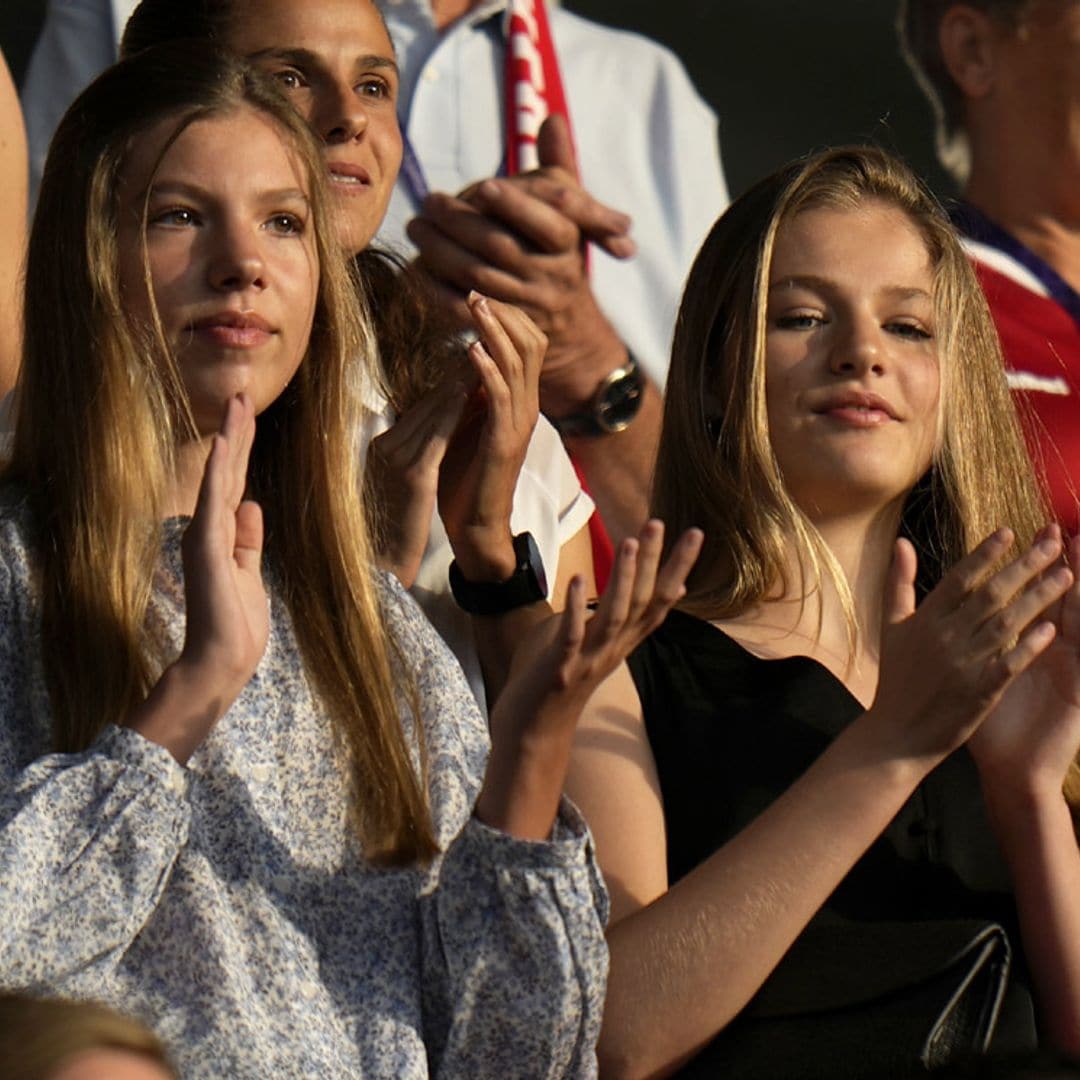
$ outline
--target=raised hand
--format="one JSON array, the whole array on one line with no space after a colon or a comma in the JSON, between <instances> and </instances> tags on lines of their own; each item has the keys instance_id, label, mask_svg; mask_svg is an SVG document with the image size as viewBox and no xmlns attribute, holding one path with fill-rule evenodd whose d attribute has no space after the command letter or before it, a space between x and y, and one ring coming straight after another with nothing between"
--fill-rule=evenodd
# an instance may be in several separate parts
<instances>
[{"instance_id":1,"label":"raised hand","mask_svg":"<svg viewBox=\"0 0 1080 1080\"><path fill-rule=\"evenodd\" d=\"M182 540L187 620L182 660L199 666L209 685L217 685L230 702L250 679L266 647L269 618L266 592L261 577L263 525L259 504L243 498L247 480L247 467L255 432L254 406L250 398L244 394L229 400L220 433L213 438L194 514Z\"/></svg>"},{"instance_id":2,"label":"raised hand","mask_svg":"<svg viewBox=\"0 0 1080 1080\"><path fill-rule=\"evenodd\" d=\"M378 507L378 560L381 567L395 574L405 588L410 588L415 581L428 540L437 495L439 472L451 436L460 421L467 398L465 383L459 378L452 378L435 387L398 418L389 429L372 440L368 449L364 473L365 501Z\"/></svg>"},{"instance_id":3,"label":"raised hand","mask_svg":"<svg viewBox=\"0 0 1080 1080\"><path fill-rule=\"evenodd\" d=\"M992 570L1007 553L1013 537L1008 530L998 530L949 571L916 611L915 606L916 553L908 541L898 540L886 596L879 687L869 714L884 722L899 745L891 748L897 755L934 763L970 738L1009 687L1052 644L1056 629L1047 615L1074 582L1070 570L1053 566L1062 553L1059 537L1046 535L999 570Z\"/></svg>"},{"instance_id":4,"label":"raised hand","mask_svg":"<svg viewBox=\"0 0 1080 1080\"><path fill-rule=\"evenodd\" d=\"M446 449L438 477L438 507L456 559L466 579L477 582L506 580L516 567L510 524L514 492L538 416L538 380L547 340L528 317L516 309L474 293L469 296L469 314L480 337L469 348L468 355L479 383Z\"/></svg>"},{"instance_id":5,"label":"raised hand","mask_svg":"<svg viewBox=\"0 0 1080 1080\"><path fill-rule=\"evenodd\" d=\"M429 195L407 232L419 251L418 262L436 284L445 302L465 321L467 316L466 294L473 288L491 297L520 307L535 320L550 342L541 382L543 410L558 417L578 411L606 375L626 362L626 349L600 310L591 291L584 252L585 241L591 240L619 259L632 256L636 248L629 236L630 218L593 198L576 179L569 134L561 116L545 120L538 140L541 168L518 176L487 180L470 186L457 196L440 193Z\"/></svg>"},{"instance_id":6,"label":"raised hand","mask_svg":"<svg viewBox=\"0 0 1080 1080\"><path fill-rule=\"evenodd\" d=\"M1054 613L1057 633L1045 651L1009 687L998 704L968 743L984 781L998 787L1060 795L1062 784L1080 746L1080 540L1075 539L1069 544L1068 561L1074 581ZM1046 534L1050 541L1060 540L1060 528L1051 525ZM1056 572L1064 576L1068 571L1061 569Z\"/></svg>"},{"instance_id":7,"label":"raised hand","mask_svg":"<svg viewBox=\"0 0 1080 1080\"><path fill-rule=\"evenodd\" d=\"M254 407L249 397L241 395L228 401L220 433L213 438L193 517L185 533L182 544L187 622L184 646L178 659L167 669L128 725L166 748L184 764L252 677L267 644L269 624L268 602L260 571L264 527L259 505L243 499L249 456L255 433Z\"/></svg>"},{"instance_id":8,"label":"raised hand","mask_svg":"<svg viewBox=\"0 0 1080 1080\"><path fill-rule=\"evenodd\" d=\"M648 522L637 539L621 543L609 586L591 618L587 618L584 588L579 578L571 582L564 611L538 626L516 651L509 678L491 715L492 752L476 815L486 822L519 836L538 839L548 836L564 781L573 735L582 707L599 685L664 618L685 592L685 580L701 548L702 532L692 528L681 537L662 566L663 524L655 520Z\"/></svg>"}]
</instances>

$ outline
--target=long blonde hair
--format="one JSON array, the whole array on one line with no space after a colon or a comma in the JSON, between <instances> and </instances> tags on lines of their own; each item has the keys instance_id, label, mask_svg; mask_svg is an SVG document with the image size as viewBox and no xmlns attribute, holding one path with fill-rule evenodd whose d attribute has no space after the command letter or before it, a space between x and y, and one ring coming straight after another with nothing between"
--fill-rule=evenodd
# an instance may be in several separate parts
<instances>
[{"instance_id":1,"label":"long blonde hair","mask_svg":"<svg viewBox=\"0 0 1080 1080\"><path fill-rule=\"evenodd\" d=\"M176 122L173 137L194 121L247 106L271 118L306 170L321 274L309 347L295 378L259 420L250 473L250 492L265 508L267 558L289 608L308 676L335 724L349 761L356 827L369 859L396 864L429 857L436 848L425 792L423 743L419 726L421 773L418 777L399 716L403 702L415 707L415 694L382 624L361 500L356 438L362 408L358 384L372 345L368 318L335 239L324 186L320 148L306 125L265 79L231 54L202 43L148 50L108 70L78 99L60 124L47 162L29 247L24 368L17 399L16 433L7 476L25 489L32 509L35 553L41 570L42 646L58 750L84 749L107 722L121 723L154 683L164 662L144 626L160 549L163 508L178 441L191 429L186 394L159 328L135 326L125 314L117 272L118 181L130 146L142 133L169 117Z\"/></svg>"},{"instance_id":2,"label":"long blonde hair","mask_svg":"<svg viewBox=\"0 0 1080 1080\"><path fill-rule=\"evenodd\" d=\"M1010 525L1023 546L1048 518L1045 500L1030 464L1005 378L997 337L978 282L941 207L903 164L886 152L872 147L849 147L827 151L791 164L746 192L714 225L691 270L676 327L652 506L673 537L692 524L705 529L705 546L689 581L684 607L709 617L730 617L797 584L786 580L787 555L794 544L802 574L801 595L809 595L828 574L854 620L849 585L818 531L788 494L770 442L766 405L764 363L767 295L774 244L780 227L800 212L815 207L856 209L871 199L901 210L923 237L932 267L935 334L943 387L939 446L929 472L907 498L903 527L918 548L925 586L999 525Z\"/></svg>"}]
</instances>

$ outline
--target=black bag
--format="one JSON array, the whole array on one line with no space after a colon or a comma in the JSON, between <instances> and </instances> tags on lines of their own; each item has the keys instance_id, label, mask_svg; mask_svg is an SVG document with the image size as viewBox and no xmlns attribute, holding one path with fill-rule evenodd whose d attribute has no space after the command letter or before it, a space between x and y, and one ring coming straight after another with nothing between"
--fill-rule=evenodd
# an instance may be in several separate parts
<instances>
[{"instance_id":1,"label":"black bag","mask_svg":"<svg viewBox=\"0 0 1080 1080\"><path fill-rule=\"evenodd\" d=\"M1020 988L1009 994L1010 945L1003 927L986 921L952 920L916 923L814 923L800 936L748 1007L678 1075L686 1077L722 1077L734 1080L865 1080L904 1077L968 1056L986 1052L1006 1017L1008 1051L1026 1051L1035 1049L1034 1018L1029 996Z\"/></svg>"}]
</instances>

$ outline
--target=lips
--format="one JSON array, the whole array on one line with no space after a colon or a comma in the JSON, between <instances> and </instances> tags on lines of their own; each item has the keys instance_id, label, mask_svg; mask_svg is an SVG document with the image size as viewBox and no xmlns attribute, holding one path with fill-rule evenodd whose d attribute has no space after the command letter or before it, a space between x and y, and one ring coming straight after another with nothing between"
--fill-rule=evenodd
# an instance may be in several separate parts
<instances>
[{"instance_id":1,"label":"lips","mask_svg":"<svg viewBox=\"0 0 1080 1080\"><path fill-rule=\"evenodd\" d=\"M201 317L191 323L189 329L194 334L222 346L230 348L251 348L262 344L270 338L275 331L265 319L253 311L226 310Z\"/></svg>"},{"instance_id":2,"label":"lips","mask_svg":"<svg viewBox=\"0 0 1080 1080\"><path fill-rule=\"evenodd\" d=\"M825 398L814 405L812 412L857 427L872 427L901 419L889 402L878 394L862 391L839 391L828 394Z\"/></svg>"},{"instance_id":3,"label":"lips","mask_svg":"<svg viewBox=\"0 0 1080 1080\"><path fill-rule=\"evenodd\" d=\"M361 166L346 162L334 162L327 163L330 177L334 190L346 194L363 192L371 187L371 178L369 172Z\"/></svg>"}]
</instances>

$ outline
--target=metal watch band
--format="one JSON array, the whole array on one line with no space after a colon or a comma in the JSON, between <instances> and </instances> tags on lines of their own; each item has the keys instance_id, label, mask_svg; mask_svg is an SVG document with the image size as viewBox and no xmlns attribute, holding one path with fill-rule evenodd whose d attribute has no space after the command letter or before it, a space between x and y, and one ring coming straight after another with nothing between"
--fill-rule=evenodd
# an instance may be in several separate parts
<instances>
[{"instance_id":1,"label":"metal watch band","mask_svg":"<svg viewBox=\"0 0 1080 1080\"><path fill-rule=\"evenodd\" d=\"M597 436L616 433L626 429L636 416L641 406L644 390L644 379L635 356L627 349L627 363L608 374L597 389L587 410L561 418L548 418L561 436Z\"/></svg>"}]
</instances>

